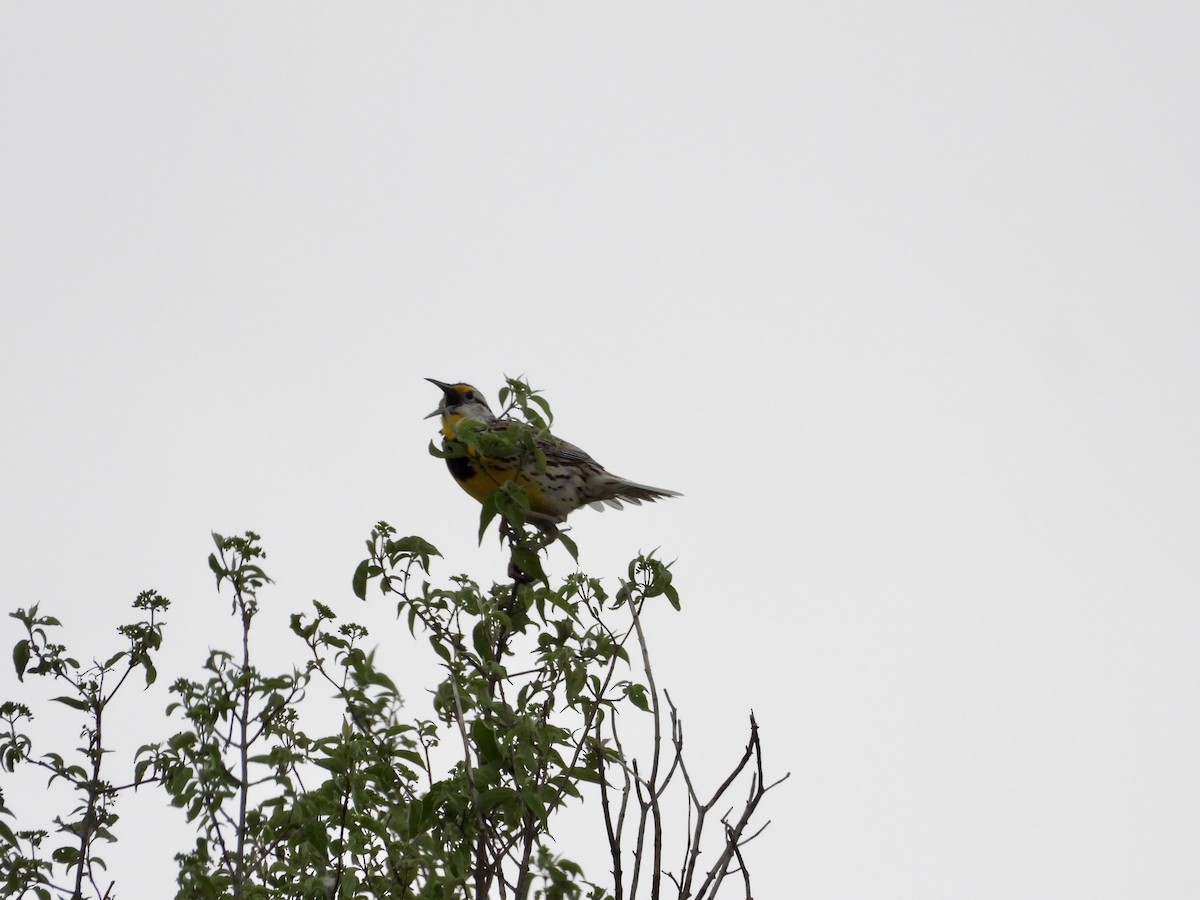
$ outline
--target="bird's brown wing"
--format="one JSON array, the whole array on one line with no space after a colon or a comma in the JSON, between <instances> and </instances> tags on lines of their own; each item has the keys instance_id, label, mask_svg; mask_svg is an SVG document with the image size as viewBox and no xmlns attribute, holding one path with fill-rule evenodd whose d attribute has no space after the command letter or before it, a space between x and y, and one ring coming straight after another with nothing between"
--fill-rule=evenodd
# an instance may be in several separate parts
<instances>
[{"instance_id":1,"label":"bird's brown wing","mask_svg":"<svg viewBox=\"0 0 1200 900\"><path fill-rule=\"evenodd\" d=\"M601 465L582 449L575 445L557 438L553 438L549 440L538 440L538 446L547 458L570 464L588 465L600 469L604 469Z\"/></svg>"},{"instance_id":2,"label":"bird's brown wing","mask_svg":"<svg viewBox=\"0 0 1200 900\"><path fill-rule=\"evenodd\" d=\"M535 438L535 444L548 460L565 465L585 466L602 472L604 467L582 449L571 443L551 436ZM499 418L485 423L487 431L499 434L514 428L532 431L531 427L525 423L505 418Z\"/></svg>"}]
</instances>

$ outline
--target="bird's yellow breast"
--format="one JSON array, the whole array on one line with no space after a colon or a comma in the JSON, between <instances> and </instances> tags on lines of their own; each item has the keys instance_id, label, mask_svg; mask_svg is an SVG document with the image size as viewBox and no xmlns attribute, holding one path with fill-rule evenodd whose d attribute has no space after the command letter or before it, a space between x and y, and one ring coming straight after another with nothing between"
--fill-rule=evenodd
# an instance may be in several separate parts
<instances>
[{"instance_id":1,"label":"bird's yellow breast","mask_svg":"<svg viewBox=\"0 0 1200 900\"><path fill-rule=\"evenodd\" d=\"M560 512L548 505L542 490L537 481L530 477L534 473L525 471L517 458L510 459L491 456L481 456L473 447L465 447L466 456L446 458L448 469L462 489L481 504L496 490L514 478L524 490L531 507L535 512L553 514ZM465 417L460 414L447 413L442 416L442 432L446 441L457 441L456 427Z\"/></svg>"},{"instance_id":2,"label":"bird's yellow breast","mask_svg":"<svg viewBox=\"0 0 1200 900\"><path fill-rule=\"evenodd\" d=\"M441 417L441 432L446 440L456 440L456 425L465 418L462 414L452 413L443 413Z\"/></svg>"}]
</instances>

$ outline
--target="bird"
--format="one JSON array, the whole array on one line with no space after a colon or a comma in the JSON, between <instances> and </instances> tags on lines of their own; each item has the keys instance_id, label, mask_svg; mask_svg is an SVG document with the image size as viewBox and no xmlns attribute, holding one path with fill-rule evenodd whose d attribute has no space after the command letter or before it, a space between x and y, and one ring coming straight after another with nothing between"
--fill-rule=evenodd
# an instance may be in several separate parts
<instances>
[{"instance_id":1,"label":"bird","mask_svg":"<svg viewBox=\"0 0 1200 900\"><path fill-rule=\"evenodd\" d=\"M446 456L446 463L453 478L471 497L482 503L496 490L512 479L524 490L530 506L529 522L552 536L570 513L586 505L602 510L607 506L621 510L623 501L634 504L681 496L678 492L634 482L611 473L579 447L534 429L531 425L495 415L479 390L464 382L449 383L426 378L443 392L442 402L426 418L440 416L444 449L457 438L464 421L479 423L483 431L526 440L544 457L544 467L535 453L521 451L518 442L503 442L504 448L493 455L468 446L465 452ZM524 430L513 434L510 429Z\"/></svg>"}]
</instances>

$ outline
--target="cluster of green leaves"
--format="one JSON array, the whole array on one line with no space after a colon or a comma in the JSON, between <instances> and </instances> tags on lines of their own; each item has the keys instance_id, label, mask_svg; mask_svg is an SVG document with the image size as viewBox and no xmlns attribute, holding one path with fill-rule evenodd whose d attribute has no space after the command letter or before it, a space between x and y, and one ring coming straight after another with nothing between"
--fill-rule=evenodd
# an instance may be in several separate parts
<instances>
[{"instance_id":1,"label":"cluster of green leaves","mask_svg":"<svg viewBox=\"0 0 1200 900\"><path fill-rule=\"evenodd\" d=\"M229 586L240 635L238 650L211 650L199 678L174 681L169 713L183 724L176 734L140 747L129 784L118 788L99 777L107 753L100 739L104 711L130 672L140 668L151 682L162 630L154 618L169 602L149 591L135 605L150 612L149 619L123 629L130 647L85 670L46 635L60 623L33 610L16 614L28 632L13 651L18 672L66 680L75 691L59 700L86 719L84 764L73 764L52 753L36 756L25 729L30 711L12 702L1 707L0 758L9 773L24 765L38 766L75 787L82 800L71 818L56 820L57 832L13 830L0 820L0 879L5 897L112 897L113 884L101 885L93 841L114 839L115 798L124 787L157 783L197 830L195 847L179 855L178 898L216 898L605 897L575 863L556 854L550 837L553 817L617 757L599 735L599 724L626 705L646 709L646 687L629 678L627 645L633 628L613 629L612 612L662 594L677 602L668 567L654 559L639 559L630 570L636 577L610 598L597 580L574 573L556 587L501 583L486 590L461 575L438 587L427 579L438 550L419 537L400 537L383 521L373 531L352 586L364 600L375 583L414 636L425 636L443 668L429 718L405 719L399 689L380 666L362 625L340 622L332 609L315 601L312 614L292 616L291 628L305 659L284 673L264 673L254 662L252 634L262 591L268 583L259 536L221 537L209 562L220 587ZM340 722L332 732L311 732L301 715L306 697L317 687L339 699Z\"/></svg>"},{"instance_id":2,"label":"cluster of green leaves","mask_svg":"<svg viewBox=\"0 0 1200 900\"><path fill-rule=\"evenodd\" d=\"M0 703L0 765L10 774L25 766L48 773L48 784L65 783L75 798L73 809L53 819L54 832L42 828L15 830L0 818L0 886L4 897L34 896L46 900L55 894L81 898L85 889L106 897L113 886L103 887L105 863L97 851L97 843L115 841L114 828L119 819L114 807L119 793L137 786L139 779L121 786L108 780L105 764L109 751L104 732L107 711L132 674L141 669L146 686L155 682L157 672L152 659L162 642L162 627L158 618L170 603L155 591L145 591L132 604L146 614L146 618L118 629L126 643L125 648L85 666L69 655L65 646L50 639L51 630L62 625L56 617L40 615L38 605L9 614L20 622L26 633L13 648L13 660L18 679L37 675L64 686L68 692L52 700L82 715L81 744L70 756L51 751L38 753L27 730L34 714L27 705L11 701ZM0 793L0 816L15 817Z\"/></svg>"},{"instance_id":3,"label":"cluster of green leaves","mask_svg":"<svg viewBox=\"0 0 1200 900\"><path fill-rule=\"evenodd\" d=\"M634 627L612 628L612 612L663 594L677 602L668 567L653 558L639 558L630 568L636 578L610 598L598 580L575 573L557 587L497 583L486 591L465 576L452 578L453 587L416 586L414 574L425 572L434 549L417 537L398 538L388 524L379 522L368 545L370 552L355 574L354 591L364 599L373 580L383 594L395 598L397 614L414 634L424 633L442 664L444 677L433 694L438 721L421 723L426 734L456 733L462 756L446 777L431 788L443 798L435 842L443 859L465 878L457 887L481 898L502 884L519 897L527 896L531 877L541 878L545 897L579 896L581 873L573 863L555 858L547 842L552 814L580 795L580 785L601 782L603 768L616 759L615 749L598 737L598 725L627 704L646 709L646 687L628 677L628 644ZM605 896L591 884L589 896Z\"/></svg>"},{"instance_id":4,"label":"cluster of green leaves","mask_svg":"<svg viewBox=\"0 0 1200 900\"><path fill-rule=\"evenodd\" d=\"M267 672L258 664L252 638L267 577L259 535L213 538L217 549L208 559L219 589L229 588L239 639L234 650L210 650L198 679L179 678L169 688L177 732L139 747L127 784L109 781L112 755L102 736L106 712L135 669L153 684L167 599L147 590L133 604L147 616L121 630L127 648L84 667L48 637L60 622L33 609L14 613L26 630L12 652L17 674L42 676L70 686L56 701L83 718L83 744L73 757L34 750L27 705L0 703L0 764L7 773L38 767L75 792L77 806L47 829L14 829L2 817L15 817L0 793L0 884L4 896L50 900L116 897L94 845L116 839L116 800L125 789L156 784L196 829L195 845L178 856L178 900L265 898L328 900L407 898L636 898L644 872L652 900L661 900L666 872L679 897L715 897L725 875L739 871L751 896L741 849L753 836L750 820L766 789L756 725L741 761L707 801L699 796L682 758L682 731L672 706L668 740L639 611L660 596L680 608L669 565L639 555L611 596L597 579L575 572L553 586L540 565L540 550L556 538L575 556L575 545L550 523L536 521L521 486L513 480L484 501L479 536L498 515L512 550L511 581L485 588L463 575L433 585L429 571L439 551L419 536L400 537L385 521L375 526L351 582L354 595L366 601L374 584L413 636L427 639L442 672L426 717L407 717L395 681L383 670L364 626L343 621L322 602L289 620L300 659L283 672ZM466 421L434 456L487 454L545 468L552 416L546 400L520 379L510 379L500 394L503 428ZM554 850L554 815L595 785L612 860L611 893ZM662 797L677 772L686 784L689 830L677 875L664 868ZM752 770L749 794L739 817L722 816L723 836L716 863L699 876L704 822L742 772ZM647 768L622 750L616 721L627 711L649 712L655 739ZM630 665L630 647L640 652L641 682Z\"/></svg>"}]
</instances>

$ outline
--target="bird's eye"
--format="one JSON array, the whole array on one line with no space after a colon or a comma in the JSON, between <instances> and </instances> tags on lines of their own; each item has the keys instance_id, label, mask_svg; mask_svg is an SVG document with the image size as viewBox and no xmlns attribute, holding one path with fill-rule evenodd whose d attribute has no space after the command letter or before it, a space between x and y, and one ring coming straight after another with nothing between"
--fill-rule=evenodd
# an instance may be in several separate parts
<instances>
[{"instance_id":1,"label":"bird's eye","mask_svg":"<svg viewBox=\"0 0 1200 900\"><path fill-rule=\"evenodd\" d=\"M475 400L475 395L474 391L469 391L464 392L464 398L467 400Z\"/></svg>"}]
</instances>

